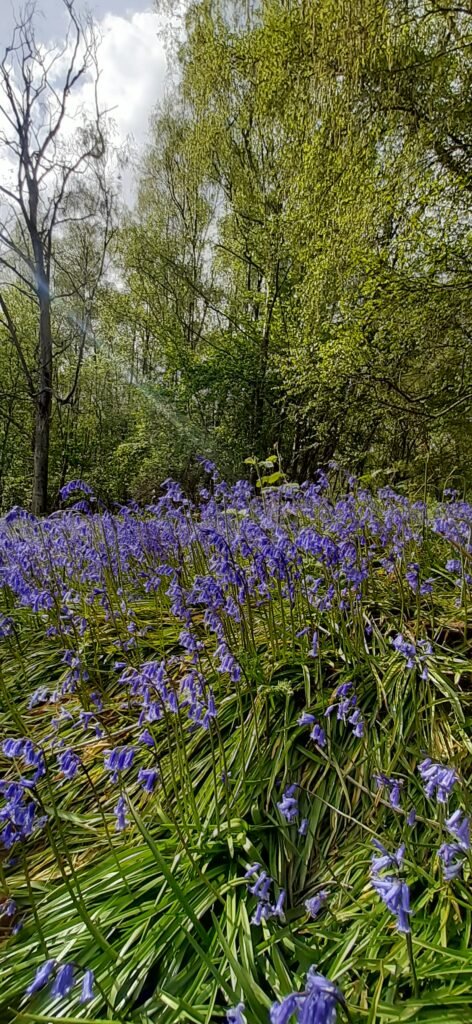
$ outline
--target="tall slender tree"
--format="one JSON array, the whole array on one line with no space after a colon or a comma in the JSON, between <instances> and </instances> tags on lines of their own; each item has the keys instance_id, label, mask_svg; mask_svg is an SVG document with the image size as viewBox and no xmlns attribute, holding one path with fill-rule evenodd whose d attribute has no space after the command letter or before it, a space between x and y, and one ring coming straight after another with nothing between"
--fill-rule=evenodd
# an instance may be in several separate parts
<instances>
[{"instance_id":1,"label":"tall slender tree","mask_svg":"<svg viewBox=\"0 0 472 1024\"><path fill-rule=\"evenodd\" d=\"M32 508L37 515L47 510L50 427L54 400L71 401L78 382L85 338L79 346L72 386L63 398L54 394L54 363L62 341L54 337L53 316L55 261L56 245L68 228L94 220L99 212L104 215L105 227L101 244L106 247L110 226L110 199L107 195L104 167L106 148L104 111L100 109L98 98L97 42L92 23L80 19L71 0L62 0L68 19L68 29L63 45L48 48L37 41L35 30L35 6L29 3L18 18L11 43L7 48L0 65L0 152L11 168L11 177L0 184L0 264L4 277L0 284L0 316L8 338L16 353L34 413ZM12 289L31 295L36 303L38 336L32 361L24 345L9 295ZM94 87L94 111L90 116L73 108L78 87L91 81ZM95 187L83 189L92 174ZM69 114L76 119L77 126L70 130Z\"/></svg>"}]
</instances>

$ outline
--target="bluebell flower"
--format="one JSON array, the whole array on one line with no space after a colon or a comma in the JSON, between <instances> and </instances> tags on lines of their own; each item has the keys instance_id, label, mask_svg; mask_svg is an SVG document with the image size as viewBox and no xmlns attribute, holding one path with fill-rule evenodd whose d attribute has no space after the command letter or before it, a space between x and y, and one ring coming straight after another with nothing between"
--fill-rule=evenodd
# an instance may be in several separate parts
<instances>
[{"instance_id":1,"label":"bluebell flower","mask_svg":"<svg viewBox=\"0 0 472 1024\"><path fill-rule=\"evenodd\" d=\"M155 746L155 741L152 735L146 727L140 734L138 738L138 742L142 743L149 747Z\"/></svg>"},{"instance_id":2,"label":"bluebell flower","mask_svg":"<svg viewBox=\"0 0 472 1024\"><path fill-rule=\"evenodd\" d=\"M328 891L322 890L315 896L306 900L304 905L307 912L314 920L324 905L328 897Z\"/></svg>"},{"instance_id":3,"label":"bluebell flower","mask_svg":"<svg viewBox=\"0 0 472 1024\"><path fill-rule=\"evenodd\" d=\"M303 712L298 719L297 722L298 725L301 726L312 724L315 720L315 716L312 714L307 712Z\"/></svg>"},{"instance_id":4,"label":"bluebell flower","mask_svg":"<svg viewBox=\"0 0 472 1024\"><path fill-rule=\"evenodd\" d=\"M65 501L73 494L79 492L86 495L91 496L93 495L93 490L86 482L79 480L74 480L69 482L60 489L59 494L60 501Z\"/></svg>"},{"instance_id":5,"label":"bluebell flower","mask_svg":"<svg viewBox=\"0 0 472 1024\"><path fill-rule=\"evenodd\" d=\"M298 814L298 802L294 795L297 788L297 784L293 784L285 789L282 800L277 803L277 807L284 818L291 824L296 818Z\"/></svg>"},{"instance_id":6,"label":"bluebell flower","mask_svg":"<svg viewBox=\"0 0 472 1024\"><path fill-rule=\"evenodd\" d=\"M409 812L406 819L407 823L408 826L412 828L415 824L416 823L417 813L415 808L413 807Z\"/></svg>"},{"instance_id":7,"label":"bluebell flower","mask_svg":"<svg viewBox=\"0 0 472 1024\"><path fill-rule=\"evenodd\" d=\"M465 852L470 851L470 819L464 815L463 811L458 808L444 823L446 828L457 840L461 849Z\"/></svg>"},{"instance_id":8,"label":"bluebell flower","mask_svg":"<svg viewBox=\"0 0 472 1024\"><path fill-rule=\"evenodd\" d=\"M284 908L286 896L286 891L283 889L281 889L275 905L273 909L273 915L283 919L284 916Z\"/></svg>"},{"instance_id":9,"label":"bluebell flower","mask_svg":"<svg viewBox=\"0 0 472 1024\"><path fill-rule=\"evenodd\" d=\"M85 971L82 984L80 1000L80 1003L84 1003L93 999L94 972L90 969Z\"/></svg>"},{"instance_id":10,"label":"bluebell flower","mask_svg":"<svg viewBox=\"0 0 472 1024\"><path fill-rule=\"evenodd\" d=\"M318 656L318 648L319 644L318 637L318 631L315 630L313 634L312 640L312 644L310 654L313 658Z\"/></svg>"},{"instance_id":11,"label":"bluebell flower","mask_svg":"<svg viewBox=\"0 0 472 1024\"><path fill-rule=\"evenodd\" d=\"M398 634L391 642L396 651L404 657L406 661L406 667L411 670L415 665L416 647L414 643L409 642L404 639L403 634Z\"/></svg>"},{"instance_id":12,"label":"bluebell flower","mask_svg":"<svg viewBox=\"0 0 472 1024\"><path fill-rule=\"evenodd\" d=\"M105 768L111 773L111 781L116 782L120 773L130 768L133 763L135 755L135 749L132 747L123 747L105 751L104 764Z\"/></svg>"},{"instance_id":13,"label":"bluebell flower","mask_svg":"<svg viewBox=\"0 0 472 1024\"><path fill-rule=\"evenodd\" d=\"M234 1007L227 1010L226 1014L226 1018L227 1024L246 1024L246 1019L244 1015L245 1005L243 1002L241 1002Z\"/></svg>"},{"instance_id":14,"label":"bluebell flower","mask_svg":"<svg viewBox=\"0 0 472 1024\"><path fill-rule=\"evenodd\" d=\"M50 978L55 966L55 959L49 959L37 969L34 979L27 988L25 994L28 996L32 995L44 986Z\"/></svg>"},{"instance_id":15,"label":"bluebell flower","mask_svg":"<svg viewBox=\"0 0 472 1024\"><path fill-rule=\"evenodd\" d=\"M17 906L14 900L8 897L0 906L0 916L13 917L17 911Z\"/></svg>"},{"instance_id":16,"label":"bluebell flower","mask_svg":"<svg viewBox=\"0 0 472 1024\"><path fill-rule=\"evenodd\" d=\"M464 862L462 847L457 843L449 844L444 842L438 850L438 856L444 864L444 874L445 880L449 881L455 878L461 873Z\"/></svg>"},{"instance_id":17,"label":"bluebell flower","mask_svg":"<svg viewBox=\"0 0 472 1024\"><path fill-rule=\"evenodd\" d=\"M248 867L244 876L245 879L248 879L259 871L261 867L260 863L256 862L253 864L248 866Z\"/></svg>"},{"instance_id":18,"label":"bluebell flower","mask_svg":"<svg viewBox=\"0 0 472 1024\"><path fill-rule=\"evenodd\" d=\"M68 749L58 755L58 763L59 769L66 779L71 780L74 778L77 773L80 763L80 759L72 750Z\"/></svg>"},{"instance_id":19,"label":"bluebell flower","mask_svg":"<svg viewBox=\"0 0 472 1024\"><path fill-rule=\"evenodd\" d=\"M404 784L403 780L400 780L386 776L384 773L377 773L373 776L377 789L381 789L383 786L387 788L389 792L389 801L392 808L396 810L400 808L400 798L401 790Z\"/></svg>"},{"instance_id":20,"label":"bluebell flower","mask_svg":"<svg viewBox=\"0 0 472 1024\"><path fill-rule=\"evenodd\" d=\"M151 793L155 787L156 782L158 777L158 773L157 769L140 769L138 773L138 782L140 782L143 788L147 793Z\"/></svg>"},{"instance_id":21,"label":"bluebell flower","mask_svg":"<svg viewBox=\"0 0 472 1024\"><path fill-rule=\"evenodd\" d=\"M298 832L301 836L305 836L306 835L308 831L309 823L307 818L303 818L301 822Z\"/></svg>"},{"instance_id":22,"label":"bluebell flower","mask_svg":"<svg viewBox=\"0 0 472 1024\"><path fill-rule=\"evenodd\" d=\"M432 799L435 797L438 803L446 804L454 786L458 779L455 769L451 768L445 767L432 761L431 758L427 758L418 765L418 770L425 785L425 795Z\"/></svg>"},{"instance_id":23,"label":"bluebell flower","mask_svg":"<svg viewBox=\"0 0 472 1024\"><path fill-rule=\"evenodd\" d=\"M264 871L262 871L254 884L248 888L248 891L259 898L266 899L270 890L272 883L272 878Z\"/></svg>"},{"instance_id":24,"label":"bluebell flower","mask_svg":"<svg viewBox=\"0 0 472 1024\"><path fill-rule=\"evenodd\" d=\"M71 990L74 984L74 965L66 963L60 966L57 972L51 991L51 996L56 996L65 997Z\"/></svg>"},{"instance_id":25,"label":"bluebell flower","mask_svg":"<svg viewBox=\"0 0 472 1024\"><path fill-rule=\"evenodd\" d=\"M126 814L126 801L124 797L120 796L116 805L115 806L114 811L116 818L116 831L122 831L126 828L129 823Z\"/></svg>"},{"instance_id":26,"label":"bluebell flower","mask_svg":"<svg viewBox=\"0 0 472 1024\"><path fill-rule=\"evenodd\" d=\"M310 733L310 737L316 744L322 748L326 747L326 737L325 732L321 725L316 721Z\"/></svg>"},{"instance_id":27,"label":"bluebell flower","mask_svg":"<svg viewBox=\"0 0 472 1024\"><path fill-rule=\"evenodd\" d=\"M311 966L306 977L306 989L300 993L292 993L284 998L281 1003L274 1003L270 1010L270 1024L289 1024L293 1016L299 1024L336 1024L338 1006L345 1006L344 999L339 989L331 982Z\"/></svg>"},{"instance_id":28,"label":"bluebell flower","mask_svg":"<svg viewBox=\"0 0 472 1024\"><path fill-rule=\"evenodd\" d=\"M410 908L410 898L408 885L403 881L393 876L383 876L373 875L371 881L373 887L387 907L390 912L396 917L396 922L397 930L404 933L409 933L411 930L409 922Z\"/></svg>"},{"instance_id":29,"label":"bluebell flower","mask_svg":"<svg viewBox=\"0 0 472 1024\"><path fill-rule=\"evenodd\" d=\"M400 869L403 863L405 851L405 844L402 844L395 853L390 854L379 840L373 838L373 844L379 852L380 856L373 854L371 861L371 871L376 874L385 869L394 867Z\"/></svg>"}]
</instances>

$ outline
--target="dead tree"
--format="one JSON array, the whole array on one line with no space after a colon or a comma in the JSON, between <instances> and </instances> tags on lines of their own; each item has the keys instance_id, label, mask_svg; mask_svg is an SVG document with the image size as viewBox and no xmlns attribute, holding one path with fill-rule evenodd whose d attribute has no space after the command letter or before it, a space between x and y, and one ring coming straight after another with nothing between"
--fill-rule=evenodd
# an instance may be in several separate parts
<instances>
[{"instance_id":1,"label":"dead tree","mask_svg":"<svg viewBox=\"0 0 472 1024\"><path fill-rule=\"evenodd\" d=\"M92 23L80 19L74 7L74 0L62 0L68 16L68 29L63 45L49 50L35 39L35 5L28 5L18 19L11 43L7 48L0 66L0 153L11 168L11 178L0 180L0 264L3 274L0 284L0 320L15 351L32 405L34 421L33 442L32 509L36 515L47 511L50 428L54 403L72 402L78 383L86 338L85 331L78 349L72 387L64 397L54 392L55 358L60 349L60 339L54 339L53 320L55 254L69 226L89 223L101 217L103 258L97 265L102 274L106 249L111 233L111 193L107 188L105 173L106 139L106 112L100 109L98 98L97 42ZM33 297L37 310L38 333L34 361L24 348L9 298L12 288ZM74 106L78 87L92 81L95 107L91 113ZM98 286L95 280L87 289L89 298Z\"/></svg>"}]
</instances>

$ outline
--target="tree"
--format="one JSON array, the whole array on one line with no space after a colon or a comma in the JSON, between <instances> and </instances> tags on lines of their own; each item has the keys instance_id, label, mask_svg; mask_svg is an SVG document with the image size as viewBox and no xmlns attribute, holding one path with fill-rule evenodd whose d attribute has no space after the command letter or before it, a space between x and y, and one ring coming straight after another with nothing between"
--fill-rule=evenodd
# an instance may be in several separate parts
<instances>
[{"instance_id":1,"label":"tree","mask_svg":"<svg viewBox=\"0 0 472 1024\"><path fill-rule=\"evenodd\" d=\"M34 414L32 508L35 514L45 513L48 502L48 477L51 418L54 400L66 404L72 401L77 387L86 339L87 310L83 310L74 373L67 394L62 396L55 391L55 364L62 347L62 339L54 338L53 311L56 295L55 280L67 272L56 265L56 253L65 234L101 219L103 224L100 243L103 256L87 281L81 296L88 306L103 268L103 261L111 230L111 198L107 191L104 160L106 151L105 114L99 107L97 89L98 84L97 47L92 24L80 20L74 8L74 0L62 0L68 17L68 31L62 47L48 50L35 39L34 5L28 5L16 24L11 44L7 48L0 66L1 104L0 146L12 169L11 181L0 185L0 265L5 272L0 288L0 314L2 324L19 363ZM10 297L12 289L22 294L33 296L36 305L38 338L32 361L24 345ZM95 110L92 118L87 120L82 112L71 110L75 89L91 77L93 81ZM78 297L73 272L69 269L68 293ZM82 123L70 134L67 118L70 113Z\"/></svg>"}]
</instances>

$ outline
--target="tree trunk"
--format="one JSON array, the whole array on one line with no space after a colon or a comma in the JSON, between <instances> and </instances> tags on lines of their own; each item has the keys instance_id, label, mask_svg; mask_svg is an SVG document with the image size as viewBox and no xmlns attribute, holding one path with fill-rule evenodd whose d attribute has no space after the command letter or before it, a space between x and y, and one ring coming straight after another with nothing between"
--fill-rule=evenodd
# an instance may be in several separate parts
<instances>
[{"instance_id":1,"label":"tree trunk","mask_svg":"<svg viewBox=\"0 0 472 1024\"><path fill-rule=\"evenodd\" d=\"M41 515L47 513L50 426L52 403L52 343L49 288L45 273L42 259L40 259L37 274L40 311L39 344L38 389L35 412L33 466L32 510L35 515Z\"/></svg>"}]
</instances>

